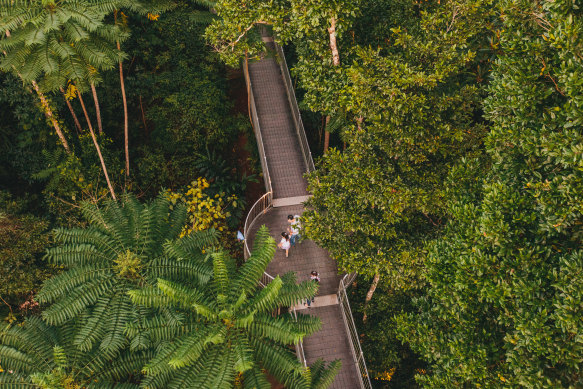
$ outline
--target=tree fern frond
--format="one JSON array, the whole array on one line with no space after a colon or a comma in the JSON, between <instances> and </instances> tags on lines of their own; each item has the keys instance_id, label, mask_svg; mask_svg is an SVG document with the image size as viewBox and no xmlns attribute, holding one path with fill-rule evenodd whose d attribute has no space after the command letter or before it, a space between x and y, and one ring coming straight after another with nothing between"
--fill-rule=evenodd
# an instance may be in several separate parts
<instances>
[{"instance_id":1,"label":"tree fern frond","mask_svg":"<svg viewBox=\"0 0 583 389\"><path fill-rule=\"evenodd\" d=\"M230 274L229 273L229 268L226 262L233 260L221 252L211 254L213 261L213 282L214 288L218 296L225 296L222 298L226 299L229 285ZM218 302L224 304L226 300Z\"/></svg>"},{"instance_id":2,"label":"tree fern frond","mask_svg":"<svg viewBox=\"0 0 583 389\"><path fill-rule=\"evenodd\" d=\"M197 285L205 285L212 276L212 269L210 265L201 261L200 258L191 259L189 258L179 261L166 257L162 257L160 258L155 258L148 267L148 272L153 279L161 278L175 281L179 281L187 283L193 282Z\"/></svg>"},{"instance_id":3,"label":"tree fern frond","mask_svg":"<svg viewBox=\"0 0 583 389\"><path fill-rule=\"evenodd\" d=\"M218 315L212 303L210 304L209 296L205 295L205 293L199 290L187 288L182 285L162 279L158 279L158 288L177 305L183 307L193 309L199 314L210 320L218 319Z\"/></svg>"},{"instance_id":4,"label":"tree fern frond","mask_svg":"<svg viewBox=\"0 0 583 389\"><path fill-rule=\"evenodd\" d=\"M248 293L256 287L258 281L261 277L270 261L272 260L275 253L275 242L269 233L266 227L262 226L258 231L255 237L250 258L241 267L239 271L232 290L233 293L240 293L241 291Z\"/></svg>"},{"instance_id":5,"label":"tree fern frond","mask_svg":"<svg viewBox=\"0 0 583 389\"><path fill-rule=\"evenodd\" d=\"M295 355L287 348L269 340L255 337L251 337L250 343L253 347L257 360L261 361L262 365L281 383L289 387L303 387L308 388L308 385L304 377L305 369L303 365L299 363ZM303 384L299 383L306 382Z\"/></svg>"},{"instance_id":6,"label":"tree fern frond","mask_svg":"<svg viewBox=\"0 0 583 389\"><path fill-rule=\"evenodd\" d=\"M99 250L92 245L86 244L70 244L49 248L45 257L51 263L72 267L76 265L84 267L98 266L103 267L110 266L112 261L116 257L112 255Z\"/></svg>"},{"instance_id":7,"label":"tree fern frond","mask_svg":"<svg viewBox=\"0 0 583 389\"><path fill-rule=\"evenodd\" d=\"M342 364L341 360L335 360L330 362L327 367L325 363L321 358L316 361L310 366L311 378L311 389L326 389L330 387L341 368Z\"/></svg>"},{"instance_id":8,"label":"tree fern frond","mask_svg":"<svg viewBox=\"0 0 583 389\"><path fill-rule=\"evenodd\" d=\"M174 368L179 368L187 366L191 364L198 359L209 345L220 343L224 340L226 333L225 327L209 326L198 331L182 337L178 342L178 346L174 351L168 363Z\"/></svg>"},{"instance_id":9,"label":"tree fern frond","mask_svg":"<svg viewBox=\"0 0 583 389\"><path fill-rule=\"evenodd\" d=\"M101 380L121 382L127 377L140 377L142 368L146 365L146 363L154 357L155 353L154 350L148 350L144 351L124 351L119 357L109 361L105 367L102 366L100 361L94 364L87 365L90 370L96 371L94 378L101 381Z\"/></svg>"},{"instance_id":10,"label":"tree fern frond","mask_svg":"<svg viewBox=\"0 0 583 389\"><path fill-rule=\"evenodd\" d=\"M140 388L155 389L165 389L169 388L170 382L173 379L177 376L181 374L183 369L177 370L172 369L167 365L165 370L154 375L150 374L146 375L141 381Z\"/></svg>"},{"instance_id":11,"label":"tree fern frond","mask_svg":"<svg viewBox=\"0 0 583 389\"><path fill-rule=\"evenodd\" d=\"M42 312L43 317L50 325L58 325L63 323L81 313L88 307L96 303L99 297L112 290L114 283L109 279L101 279L99 280L90 282L80 286L66 296L49 307Z\"/></svg>"},{"instance_id":12,"label":"tree fern frond","mask_svg":"<svg viewBox=\"0 0 583 389\"><path fill-rule=\"evenodd\" d=\"M236 332L230 337L231 344L231 348L234 355L234 362L233 367L235 371L239 373L243 373L255 367L255 362L253 358L253 351L246 337L242 333Z\"/></svg>"},{"instance_id":13,"label":"tree fern frond","mask_svg":"<svg viewBox=\"0 0 583 389\"><path fill-rule=\"evenodd\" d=\"M88 389L140 389L140 384L128 383L126 382L122 383L107 381L103 381L101 382L91 382L86 386L82 387Z\"/></svg>"},{"instance_id":14,"label":"tree fern frond","mask_svg":"<svg viewBox=\"0 0 583 389\"><path fill-rule=\"evenodd\" d=\"M184 204L178 203L172 207L174 207L168 218L166 223L168 230L167 237L166 235L165 239L173 239L178 236L179 236L183 228L186 224L187 218L187 209Z\"/></svg>"},{"instance_id":15,"label":"tree fern frond","mask_svg":"<svg viewBox=\"0 0 583 389\"><path fill-rule=\"evenodd\" d=\"M169 362L171 359L174 352L180 345L176 343L171 342L167 342L157 350L154 358L153 358L144 366L143 371L149 376L156 376L163 373L168 372L174 371L174 369L170 366Z\"/></svg>"},{"instance_id":16,"label":"tree fern frond","mask_svg":"<svg viewBox=\"0 0 583 389\"><path fill-rule=\"evenodd\" d=\"M209 247L216 245L218 241L218 234L214 229L196 232L174 241L168 242L164 244L164 253L170 257L180 261L191 257L198 258L202 255L202 250Z\"/></svg>"},{"instance_id":17,"label":"tree fern frond","mask_svg":"<svg viewBox=\"0 0 583 389\"><path fill-rule=\"evenodd\" d=\"M38 363L30 356L14 348L0 345L0 360L2 360L3 365L5 369L13 370L17 371L28 372L38 366Z\"/></svg>"},{"instance_id":18,"label":"tree fern frond","mask_svg":"<svg viewBox=\"0 0 583 389\"><path fill-rule=\"evenodd\" d=\"M246 305L244 310L241 314L246 314L252 312L269 312L276 308L277 308L276 302L277 302L280 291L283 285L282 279L277 276L252 299Z\"/></svg>"},{"instance_id":19,"label":"tree fern frond","mask_svg":"<svg viewBox=\"0 0 583 389\"><path fill-rule=\"evenodd\" d=\"M128 343L128 342L124 334L127 322L129 322L130 314L133 308L130 303L128 296L124 293L122 293L112 299L112 304L110 304L110 316L107 325L106 334L102 339L99 347L101 351L103 351L104 355L112 357Z\"/></svg>"},{"instance_id":20,"label":"tree fern frond","mask_svg":"<svg viewBox=\"0 0 583 389\"><path fill-rule=\"evenodd\" d=\"M272 388L271 384L267 380L264 373L260 370L255 367L244 372L243 377L243 389L268 389Z\"/></svg>"},{"instance_id":21,"label":"tree fern frond","mask_svg":"<svg viewBox=\"0 0 583 389\"><path fill-rule=\"evenodd\" d=\"M292 319L291 316L286 316L286 320L294 321L293 322L299 332L305 333L307 337L308 336L320 330L322 325L319 317L310 315L303 314L299 313L296 318Z\"/></svg>"},{"instance_id":22,"label":"tree fern frond","mask_svg":"<svg viewBox=\"0 0 583 389\"><path fill-rule=\"evenodd\" d=\"M192 383L192 387L203 389L230 389L235 375L232 366L232 353L229 353L227 349L224 345L213 347L206 355L203 361L203 368L201 369Z\"/></svg>"},{"instance_id":23,"label":"tree fern frond","mask_svg":"<svg viewBox=\"0 0 583 389\"><path fill-rule=\"evenodd\" d=\"M301 326L297 324L291 316L285 315L274 318L264 314L257 314L248 329L251 334L258 337L270 339L282 344L296 344L304 338L307 333L302 330L307 328L315 332L322 326L318 317L310 316L304 317Z\"/></svg>"},{"instance_id":24,"label":"tree fern frond","mask_svg":"<svg viewBox=\"0 0 583 389\"><path fill-rule=\"evenodd\" d=\"M184 322L184 317L173 321L168 320L168 316L159 316L157 315L150 319L141 319L141 323L128 323L126 330L126 335L132 339L140 335L140 334L147 335L150 341L157 343L164 340L172 340L180 336L193 329L191 325Z\"/></svg>"},{"instance_id":25,"label":"tree fern frond","mask_svg":"<svg viewBox=\"0 0 583 389\"><path fill-rule=\"evenodd\" d=\"M85 285L90 282L95 283L105 282L107 279L111 278L111 272L110 268L97 268L89 266L81 266L79 267L75 267L66 272L57 275L45 282L42 289L37 295L37 300L41 303L45 303L54 301L70 293L79 286Z\"/></svg>"},{"instance_id":26,"label":"tree fern frond","mask_svg":"<svg viewBox=\"0 0 583 389\"><path fill-rule=\"evenodd\" d=\"M309 280L303 282L299 284L295 284L295 275L292 281L288 279L284 282L279 294L275 302L276 306L283 306L290 307L296 305L296 304L314 296L319 288L319 284ZM287 278L285 274L283 278Z\"/></svg>"},{"instance_id":27,"label":"tree fern frond","mask_svg":"<svg viewBox=\"0 0 583 389\"><path fill-rule=\"evenodd\" d=\"M2 372L4 373L0 373L0 386L4 389L36 389L39 387L31 382L28 376L24 376L17 374L6 372Z\"/></svg>"},{"instance_id":28,"label":"tree fern frond","mask_svg":"<svg viewBox=\"0 0 583 389\"><path fill-rule=\"evenodd\" d=\"M134 304L140 305L146 307L157 308L166 307L170 305L173 300L160 291L157 287L149 286L141 289L133 290L127 292L131 299Z\"/></svg>"},{"instance_id":29,"label":"tree fern frond","mask_svg":"<svg viewBox=\"0 0 583 389\"><path fill-rule=\"evenodd\" d=\"M99 299L92 310L92 315L83 324L75 335L74 340L74 344L81 350L86 352L92 349L96 341L104 337L106 318L110 315L109 306L114 296L104 296Z\"/></svg>"}]
</instances>

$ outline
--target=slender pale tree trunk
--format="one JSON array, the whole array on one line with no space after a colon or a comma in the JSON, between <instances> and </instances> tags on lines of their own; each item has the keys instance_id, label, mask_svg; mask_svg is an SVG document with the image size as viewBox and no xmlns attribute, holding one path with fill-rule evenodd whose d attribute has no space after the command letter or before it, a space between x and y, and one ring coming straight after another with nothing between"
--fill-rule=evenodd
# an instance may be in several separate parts
<instances>
[{"instance_id":1,"label":"slender pale tree trunk","mask_svg":"<svg viewBox=\"0 0 583 389\"><path fill-rule=\"evenodd\" d=\"M95 106L96 112L97 121L99 132L100 135L104 134L103 133L100 109L98 98L95 86L92 82L91 84L91 88Z\"/></svg>"},{"instance_id":2,"label":"slender pale tree trunk","mask_svg":"<svg viewBox=\"0 0 583 389\"><path fill-rule=\"evenodd\" d=\"M59 124L57 119L53 113L48 100L44 94L40 90L37 83L33 79L32 84L35 91L39 97L44 113L47 118L51 123L61 142L67 153L71 152L70 148L66 139Z\"/></svg>"},{"instance_id":3,"label":"slender pale tree trunk","mask_svg":"<svg viewBox=\"0 0 583 389\"><path fill-rule=\"evenodd\" d=\"M366 309L368 305L371 300L376 289L380 278L380 274L376 273L374 277L368 292L367 293L365 300L364 307L363 311L364 311L363 319L363 323L366 323L367 319Z\"/></svg>"},{"instance_id":4,"label":"slender pale tree trunk","mask_svg":"<svg viewBox=\"0 0 583 389\"><path fill-rule=\"evenodd\" d=\"M53 112L49 102L45 95L41 92L35 80L32 81L33 88L39 97L43 111L43 112L52 125L63 146L67 153L71 153L71 150L54 113ZM10 31L6 29L5 33L8 38L11 36ZM17 72L18 76L24 81L24 80L21 74ZM6 53L4 50L4 56Z\"/></svg>"},{"instance_id":5,"label":"slender pale tree trunk","mask_svg":"<svg viewBox=\"0 0 583 389\"><path fill-rule=\"evenodd\" d=\"M130 172L129 147L129 124L127 102L126 94L125 89L125 84L123 72L123 65L121 59L119 62L119 66L120 84L121 88L123 105L124 113L124 147L125 151L126 173L126 177L129 177ZM117 48L121 53L121 46L119 41L116 41ZM114 14L115 22L117 25L117 9Z\"/></svg>"},{"instance_id":6,"label":"slender pale tree trunk","mask_svg":"<svg viewBox=\"0 0 583 389\"><path fill-rule=\"evenodd\" d=\"M331 17L330 22L331 25L328 29L330 42L330 46L332 54L333 64L335 66L339 66L340 64L340 59L339 52L337 44L336 35L336 21L335 17Z\"/></svg>"},{"instance_id":7,"label":"slender pale tree trunk","mask_svg":"<svg viewBox=\"0 0 583 389\"><path fill-rule=\"evenodd\" d=\"M330 116L326 116L325 123L324 142L324 152L325 154L328 152L330 135L329 131L327 129L330 119Z\"/></svg>"},{"instance_id":8,"label":"slender pale tree trunk","mask_svg":"<svg viewBox=\"0 0 583 389\"><path fill-rule=\"evenodd\" d=\"M328 28L329 38L330 43L329 43L332 55L333 65L338 67L340 64L340 59L338 47L336 37L336 19L334 15L330 19L330 27ZM329 142L330 134L328 130L325 130L324 147L324 153L327 153L329 146ZM326 116L326 128L330 120L330 116Z\"/></svg>"},{"instance_id":9,"label":"slender pale tree trunk","mask_svg":"<svg viewBox=\"0 0 583 389\"><path fill-rule=\"evenodd\" d=\"M122 61L120 61L119 64L120 84L121 86L122 97L124 113L124 143L125 153L126 173L126 177L129 177L130 173L129 144L129 124L128 113L127 100L126 95ZM121 47L119 42L117 42L117 49L121 52Z\"/></svg>"},{"instance_id":10,"label":"slender pale tree trunk","mask_svg":"<svg viewBox=\"0 0 583 389\"><path fill-rule=\"evenodd\" d=\"M105 177L111 194L113 199L116 200L116 197L112 186L109 177L105 163L102 155L101 150L96 138L95 133L91 124L89 120L88 115L81 93L78 93L79 100L88 123L91 136L99 157Z\"/></svg>"},{"instance_id":11,"label":"slender pale tree trunk","mask_svg":"<svg viewBox=\"0 0 583 389\"><path fill-rule=\"evenodd\" d=\"M69 100L66 96L64 89L61 86L60 90L69 109L74 121L76 129L77 129L78 133L82 133L82 128L79 121L77 116Z\"/></svg>"}]
</instances>

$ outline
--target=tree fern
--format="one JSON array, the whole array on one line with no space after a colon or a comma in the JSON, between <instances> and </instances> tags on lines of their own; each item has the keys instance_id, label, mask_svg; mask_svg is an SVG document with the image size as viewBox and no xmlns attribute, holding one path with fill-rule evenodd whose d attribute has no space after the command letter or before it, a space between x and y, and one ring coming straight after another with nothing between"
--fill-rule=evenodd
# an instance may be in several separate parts
<instances>
[{"instance_id":1,"label":"tree fern","mask_svg":"<svg viewBox=\"0 0 583 389\"><path fill-rule=\"evenodd\" d=\"M127 380L139 373L139 367L152 354L138 353L131 354L126 353L113 357L106 356L97 348L81 352L74 344L71 334L75 332L76 323L70 323L60 327L53 327L46 324L38 318L30 318L21 326L9 326L0 331L0 357L4 371L0 373L0 387L5 388L44 388L49 389L75 387L86 387L91 384L95 387L124 387L130 389L136 389L138 385L132 384Z\"/></svg>"},{"instance_id":2,"label":"tree fern","mask_svg":"<svg viewBox=\"0 0 583 389\"><path fill-rule=\"evenodd\" d=\"M128 291L140 287L146 288L144 293L148 293L147 286L163 276L169 282L178 281L191 285L206 282L212 273L212 265L202 252L205 247L216 245L217 234L213 231L204 232L190 236L183 242L174 242L175 250L169 250L167 243L177 239L186 217L184 210L181 206L170 209L170 203L162 196L149 204L141 204L134 197L126 196L121 203L111 202L102 207L91 204L84 204L81 211L90 224L85 229L57 229L54 234L56 245L47 251L47 259L55 264L64 266L67 270L45 283L38 295L38 301L47 306L41 315L50 325L60 325L72 320L84 323L72 337L79 350L91 350L97 345L105 355L112 356L130 344L134 350L145 349L150 338L138 332L126 331L126 327L132 323L139 323L144 315L144 309L132 305Z\"/></svg>"},{"instance_id":3,"label":"tree fern","mask_svg":"<svg viewBox=\"0 0 583 389\"><path fill-rule=\"evenodd\" d=\"M128 35L117 26L104 23L105 17L114 10L119 2L112 1L66 0L55 2L33 1L12 1L0 8L0 31L11 31L11 36L0 41L0 49L7 53L0 61L0 69L17 73L26 81L38 80L42 89L53 91L65 86L70 79L81 88L97 84L101 81L100 72L112 68L121 60L125 59L125 54L116 49L115 42L127 39Z\"/></svg>"},{"instance_id":4,"label":"tree fern","mask_svg":"<svg viewBox=\"0 0 583 389\"><path fill-rule=\"evenodd\" d=\"M172 325L159 316L144 321L141 327L130 325L127 332L144 332L156 338L160 345L158 353L144 368L146 376L141 386L149 388L232 388L236 378L243 381L244 387L268 388L269 384L261 372L265 369L289 388L310 388L310 371L300 364L289 347L320 328L320 321L316 317L300 315L298 320L292 320L291 315L273 316L273 311L284 303L294 304L314 294L316 290L315 283L296 284L294 275L278 276L264 289L258 288L258 282L275 252L275 243L263 226L258 232L252 252L248 261L237 270L234 260L222 252L213 252L209 257L212 261L212 276L209 282L189 285L176 281L158 279L157 289L151 287L133 290L129 293L134 303L159 309L174 308L184 314ZM184 261L189 260L182 251L186 242L176 241L166 245L166 252L173 252ZM186 321L192 323L190 328L185 325Z\"/></svg>"}]
</instances>

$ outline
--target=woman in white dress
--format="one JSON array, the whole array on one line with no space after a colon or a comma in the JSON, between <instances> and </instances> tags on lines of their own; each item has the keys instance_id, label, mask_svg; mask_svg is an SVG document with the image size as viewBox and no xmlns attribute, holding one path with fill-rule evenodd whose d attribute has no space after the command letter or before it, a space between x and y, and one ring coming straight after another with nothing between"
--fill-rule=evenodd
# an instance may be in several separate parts
<instances>
[{"instance_id":1,"label":"woman in white dress","mask_svg":"<svg viewBox=\"0 0 583 389\"><path fill-rule=\"evenodd\" d=\"M286 232L282 232L281 235L282 237L280 242L278 245L278 247L285 251L286 255L286 259L288 256L289 250L291 246L290 237L288 233Z\"/></svg>"}]
</instances>

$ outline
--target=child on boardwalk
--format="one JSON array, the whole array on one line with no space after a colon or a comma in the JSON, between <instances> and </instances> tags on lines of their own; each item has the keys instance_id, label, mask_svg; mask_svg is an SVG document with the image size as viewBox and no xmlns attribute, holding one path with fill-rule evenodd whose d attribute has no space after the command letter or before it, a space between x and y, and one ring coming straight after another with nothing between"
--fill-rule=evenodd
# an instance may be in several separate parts
<instances>
[{"instance_id":1,"label":"child on boardwalk","mask_svg":"<svg viewBox=\"0 0 583 389\"><path fill-rule=\"evenodd\" d=\"M282 232L281 235L282 237L280 242L278 245L278 247L285 251L286 255L286 259L288 256L289 250L291 246L289 234L286 232Z\"/></svg>"},{"instance_id":2,"label":"child on boardwalk","mask_svg":"<svg viewBox=\"0 0 583 389\"><path fill-rule=\"evenodd\" d=\"M317 271L313 271L310 273L310 277L311 281L315 282L319 284L320 283L320 279L319 275ZM312 298L308 298L304 304L306 306L307 304L308 308L311 308L311 303L314 302L315 296L315 294Z\"/></svg>"}]
</instances>

